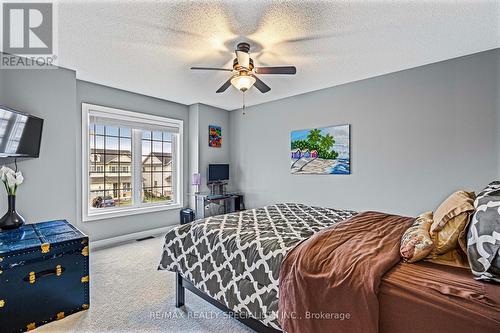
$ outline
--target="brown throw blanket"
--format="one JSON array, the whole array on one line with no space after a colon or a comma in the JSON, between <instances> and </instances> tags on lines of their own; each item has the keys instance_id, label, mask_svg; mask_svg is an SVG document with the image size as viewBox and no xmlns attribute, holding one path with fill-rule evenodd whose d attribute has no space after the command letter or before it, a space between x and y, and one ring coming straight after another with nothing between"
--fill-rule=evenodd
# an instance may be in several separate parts
<instances>
[{"instance_id":1,"label":"brown throw blanket","mask_svg":"<svg viewBox=\"0 0 500 333\"><path fill-rule=\"evenodd\" d=\"M338 332L363 333L377 332L379 311L377 293L382 276L400 261L399 246L403 232L413 223L413 218L392 215L376 212L364 212L316 234L290 251L280 268L279 303L280 324L283 330L289 333Z\"/></svg>"}]
</instances>

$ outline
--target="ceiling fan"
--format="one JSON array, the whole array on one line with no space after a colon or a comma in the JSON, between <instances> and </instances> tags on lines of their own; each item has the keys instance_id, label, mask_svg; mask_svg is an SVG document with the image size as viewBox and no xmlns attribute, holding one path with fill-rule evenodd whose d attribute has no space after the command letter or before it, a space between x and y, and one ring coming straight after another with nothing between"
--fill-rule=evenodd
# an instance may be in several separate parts
<instances>
[{"instance_id":1,"label":"ceiling fan","mask_svg":"<svg viewBox=\"0 0 500 333\"><path fill-rule=\"evenodd\" d=\"M191 67L192 70L203 70L228 71L233 73L232 77L227 80L215 93L221 93L225 91L231 84L239 90L245 92L253 86L255 86L261 93L266 93L272 89L258 78L255 74L285 74L292 75L296 74L296 67L292 66L266 67L255 67L249 53L250 49L250 44L242 42L238 44L235 51L236 57L233 61L233 69L223 68L199 67Z\"/></svg>"}]
</instances>

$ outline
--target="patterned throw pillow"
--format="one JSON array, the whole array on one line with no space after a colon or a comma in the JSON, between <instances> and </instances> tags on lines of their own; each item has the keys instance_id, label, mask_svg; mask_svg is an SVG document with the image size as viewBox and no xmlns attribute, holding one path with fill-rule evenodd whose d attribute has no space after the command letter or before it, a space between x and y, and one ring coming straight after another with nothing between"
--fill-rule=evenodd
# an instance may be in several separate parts
<instances>
[{"instance_id":1,"label":"patterned throw pillow","mask_svg":"<svg viewBox=\"0 0 500 333\"><path fill-rule=\"evenodd\" d=\"M476 280L492 280L500 283L500 256L499 252L500 248L500 181L496 181L489 184L477 197L474 203L476 210L474 214L468 231L467 240L467 250L469 263Z\"/></svg>"},{"instance_id":2,"label":"patterned throw pillow","mask_svg":"<svg viewBox=\"0 0 500 333\"><path fill-rule=\"evenodd\" d=\"M474 211L474 202L475 196L474 192L458 191L448 197L438 208L434 214L434 221L430 229L430 234L435 246L434 255L441 255L457 248L460 243L465 244L465 231L469 223L470 218ZM459 242L461 236L464 242ZM465 253L465 246L462 248Z\"/></svg>"},{"instance_id":3,"label":"patterned throw pillow","mask_svg":"<svg viewBox=\"0 0 500 333\"><path fill-rule=\"evenodd\" d=\"M400 251L401 256L405 261L410 263L418 261L430 254L434 246L429 234L429 230L433 222L433 215L431 211L418 216L413 224L404 234L401 240Z\"/></svg>"}]
</instances>

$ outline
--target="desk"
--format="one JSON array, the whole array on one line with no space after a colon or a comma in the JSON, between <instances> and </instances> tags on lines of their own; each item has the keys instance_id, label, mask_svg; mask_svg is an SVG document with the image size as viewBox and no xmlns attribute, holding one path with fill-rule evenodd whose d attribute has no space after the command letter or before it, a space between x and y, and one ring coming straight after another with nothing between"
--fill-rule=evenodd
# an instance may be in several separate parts
<instances>
[{"instance_id":1,"label":"desk","mask_svg":"<svg viewBox=\"0 0 500 333\"><path fill-rule=\"evenodd\" d=\"M228 193L221 195L214 195L207 193L195 193L196 201L196 207L195 209L196 219L200 219L212 216L231 213L234 212L239 211L244 209L243 195L239 193Z\"/></svg>"}]
</instances>

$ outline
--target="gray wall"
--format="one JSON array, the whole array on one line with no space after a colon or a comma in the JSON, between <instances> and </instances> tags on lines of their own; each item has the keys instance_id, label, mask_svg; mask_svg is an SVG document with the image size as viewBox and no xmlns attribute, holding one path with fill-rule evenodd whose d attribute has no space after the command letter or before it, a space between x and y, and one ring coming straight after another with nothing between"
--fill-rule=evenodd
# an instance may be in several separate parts
<instances>
[{"instance_id":1,"label":"gray wall","mask_svg":"<svg viewBox=\"0 0 500 333\"><path fill-rule=\"evenodd\" d=\"M497 74L497 87L499 87L496 94L497 94L497 103L496 107L497 111L497 142L498 164L498 170L497 179L500 180L500 56L497 56L496 72ZM498 54L500 51L497 50Z\"/></svg>"},{"instance_id":2,"label":"gray wall","mask_svg":"<svg viewBox=\"0 0 500 333\"><path fill-rule=\"evenodd\" d=\"M45 119L40 154L40 158L21 161L18 164L25 177L25 182L17 191L17 209L30 223L61 218L67 219L74 223L78 221L76 213L76 179L79 168L76 162L76 139L80 132L75 111L76 89L76 83L75 72L63 69L53 70L0 70L0 76L3 82L0 103L9 107L38 116ZM5 191L0 190L0 212L4 212L6 208Z\"/></svg>"},{"instance_id":3,"label":"gray wall","mask_svg":"<svg viewBox=\"0 0 500 333\"><path fill-rule=\"evenodd\" d=\"M199 171L201 175L202 185L200 188L201 191L207 191L207 169L209 164L218 163L230 163L230 151L231 141L229 132L229 112L218 108L202 104L199 104ZM222 127L222 144L221 148L208 147L208 125L214 125Z\"/></svg>"},{"instance_id":4,"label":"gray wall","mask_svg":"<svg viewBox=\"0 0 500 333\"><path fill-rule=\"evenodd\" d=\"M199 172L199 108L199 104L194 104L189 106L189 124L188 124L190 136L189 137L188 149L189 163L188 167L189 171L186 176L190 182L189 191L189 206L195 210L195 198L194 194L199 190L196 186L191 185L191 178L193 174Z\"/></svg>"},{"instance_id":5,"label":"gray wall","mask_svg":"<svg viewBox=\"0 0 500 333\"><path fill-rule=\"evenodd\" d=\"M2 75L3 72L0 69L0 100L1 102L4 98L3 97L5 92L4 91L3 87L3 83L5 79Z\"/></svg>"},{"instance_id":6,"label":"gray wall","mask_svg":"<svg viewBox=\"0 0 500 333\"><path fill-rule=\"evenodd\" d=\"M178 223L178 210L143 214L126 217L81 223L81 103L85 102L184 120L184 174L187 175L188 137L188 107L183 105L128 92L76 80L75 72L63 68L53 70L0 70L1 91L0 96L0 104L41 117L45 119L40 158L18 162L19 167L25 176L25 182L18 191L17 208L30 223L60 218L67 219L88 234L93 241L140 231L168 226ZM0 213L6 209L5 191L0 191ZM187 197L189 177L185 177L184 191Z\"/></svg>"},{"instance_id":7,"label":"gray wall","mask_svg":"<svg viewBox=\"0 0 500 333\"><path fill-rule=\"evenodd\" d=\"M189 106L189 126L190 130L189 157L190 162L189 171L189 178L194 173L200 173L202 185L198 189L203 192L208 191L207 182L207 169L209 164L216 163L230 163L230 146L231 144L229 126L229 112L215 107L197 103ZM208 125L215 125L222 127L222 144L221 148L208 147ZM192 185L191 193L195 192L196 188ZM194 207L194 203L191 199L191 206Z\"/></svg>"},{"instance_id":8,"label":"gray wall","mask_svg":"<svg viewBox=\"0 0 500 333\"><path fill-rule=\"evenodd\" d=\"M403 71L247 108L244 115L241 110L230 113L230 123L233 139L230 155L236 186L245 193L247 206L254 207L279 202L294 202L360 210L377 210L412 215L435 209L442 199L457 189L479 190L498 175L499 154L497 117L499 87L496 67L500 54L499 49L474 55ZM336 124L351 124L351 151L352 175L290 175L290 130L319 127Z\"/></svg>"}]
</instances>

